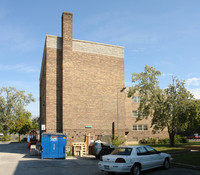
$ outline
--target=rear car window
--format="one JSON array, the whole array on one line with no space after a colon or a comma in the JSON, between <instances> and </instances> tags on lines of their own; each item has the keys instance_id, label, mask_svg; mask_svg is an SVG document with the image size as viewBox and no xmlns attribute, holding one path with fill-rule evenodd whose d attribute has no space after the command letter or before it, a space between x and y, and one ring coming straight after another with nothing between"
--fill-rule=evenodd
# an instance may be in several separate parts
<instances>
[{"instance_id":1,"label":"rear car window","mask_svg":"<svg viewBox=\"0 0 200 175\"><path fill-rule=\"evenodd\" d=\"M151 154L157 154L157 151L151 147L149 146L144 147L146 148L150 155Z\"/></svg>"},{"instance_id":2,"label":"rear car window","mask_svg":"<svg viewBox=\"0 0 200 175\"><path fill-rule=\"evenodd\" d=\"M147 150L143 147L139 147L136 149L137 155L141 156L142 155L148 155L148 154Z\"/></svg>"},{"instance_id":3,"label":"rear car window","mask_svg":"<svg viewBox=\"0 0 200 175\"><path fill-rule=\"evenodd\" d=\"M132 148L117 148L110 154L113 155L130 155L132 151Z\"/></svg>"}]
</instances>

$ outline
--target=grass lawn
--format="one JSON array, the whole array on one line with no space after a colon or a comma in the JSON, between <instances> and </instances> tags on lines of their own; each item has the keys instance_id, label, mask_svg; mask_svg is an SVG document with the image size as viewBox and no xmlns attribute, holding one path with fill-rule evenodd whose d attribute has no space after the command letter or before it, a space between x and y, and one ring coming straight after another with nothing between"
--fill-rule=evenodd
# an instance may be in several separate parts
<instances>
[{"instance_id":1,"label":"grass lawn","mask_svg":"<svg viewBox=\"0 0 200 175\"><path fill-rule=\"evenodd\" d=\"M191 153L186 153L177 155L173 157L173 162L177 163L181 163L191 165L200 166L200 152L189 152Z\"/></svg>"},{"instance_id":2,"label":"grass lawn","mask_svg":"<svg viewBox=\"0 0 200 175\"><path fill-rule=\"evenodd\" d=\"M195 145L200 146L200 141L196 142L190 142L186 143L176 144L178 146L194 146Z\"/></svg>"},{"instance_id":3,"label":"grass lawn","mask_svg":"<svg viewBox=\"0 0 200 175\"><path fill-rule=\"evenodd\" d=\"M200 166L200 152L184 152L186 153L176 154L178 155L173 155L173 162L178 163L188 164L189 165ZM187 142L189 143L176 144L175 147L171 147L168 145L150 145L153 147L157 150L163 152L168 153L172 153L174 152L188 150L188 148L196 147L200 148L200 142Z\"/></svg>"},{"instance_id":4,"label":"grass lawn","mask_svg":"<svg viewBox=\"0 0 200 175\"><path fill-rule=\"evenodd\" d=\"M200 147L200 142L189 142L187 143L175 144L175 145L174 147L170 147L170 145L168 144L161 145L157 144L153 145L155 144L150 145L152 144L147 144L151 146L158 151L169 153L169 152L173 152L187 150L187 146L190 147Z\"/></svg>"},{"instance_id":5,"label":"grass lawn","mask_svg":"<svg viewBox=\"0 0 200 175\"><path fill-rule=\"evenodd\" d=\"M163 146L159 146L151 145L152 147L158 151L166 153L174 152L186 150L188 149L181 147L177 147Z\"/></svg>"}]
</instances>

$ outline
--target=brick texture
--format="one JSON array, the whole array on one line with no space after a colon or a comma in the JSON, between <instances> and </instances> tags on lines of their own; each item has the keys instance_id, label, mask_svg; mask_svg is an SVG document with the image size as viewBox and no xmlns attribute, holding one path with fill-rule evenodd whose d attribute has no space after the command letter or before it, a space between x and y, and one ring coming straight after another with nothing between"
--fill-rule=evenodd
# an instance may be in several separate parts
<instances>
[{"instance_id":1,"label":"brick texture","mask_svg":"<svg viewBox=\"0 0 200 175\"><path fill-rule=\"evenodd\" d=\"M159 135L153 136L150 129L147 131L136 132L132 130L132 126L135 122L135 120L132 116L132 109L137 109L137 104L133 104L130 98L127 98L126 92L119 92L124 86L124 48L122 47L72 39L72 14L64 11L62 18L62 37L59 37L47 35L46 40L40 78L40 110L41 124L46 124L46 132L52 131L55 132L62 132L67 134L69 146L73 141L84 141L86 135L90 133L94 138L98 138L101 135L112 135L112 124L114 121L116 134L125 135L129 141L132 141L134 137L138 137L140 139L144 137L162 137ZM148 124L150 127L150 119L146 120L140 121L141 124ZM86 128L86 126L91 126L91 128Z\"/></svg>"}]
</instances>

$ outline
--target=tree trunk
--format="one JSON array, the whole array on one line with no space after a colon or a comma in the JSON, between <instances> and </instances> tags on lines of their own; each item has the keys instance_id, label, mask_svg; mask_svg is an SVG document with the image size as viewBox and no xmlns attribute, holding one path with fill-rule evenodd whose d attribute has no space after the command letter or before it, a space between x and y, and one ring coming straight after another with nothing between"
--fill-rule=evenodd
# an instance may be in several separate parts
<instances>
[{"instance_id":1,"label":"tree trunk","mask_svg":"<svg viewBox=\"0 0 200 175\"><path fill-rule=\"evenodd\" d=\"M20 132L19 134L19 143L20 141Z\"/></svg>"},{"instance_id":2,"label":"tree trunk","mask_svg":"<svg viewBox=\"0 0 200 175\"><path fill-rule=\"evenodd\" d=\"M168 130L170 141L170 146L173 147L174 147L174 144L175 132L169 132Z\"/></svg>"}]
</instances>

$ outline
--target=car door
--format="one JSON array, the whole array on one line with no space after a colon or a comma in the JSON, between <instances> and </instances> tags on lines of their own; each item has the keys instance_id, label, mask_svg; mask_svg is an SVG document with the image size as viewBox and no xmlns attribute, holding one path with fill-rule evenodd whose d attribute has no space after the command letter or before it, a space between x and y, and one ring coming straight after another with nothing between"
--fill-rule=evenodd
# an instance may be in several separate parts
<instances>
[{"instance_id":1,"label":"car door","mask_svg":"<svg viewBox=\"0 0 200 175\"><path fill-rule=\"evenodd\" d=\"M151 166L152 163L151 158L148 154L147 148L146 150L144 146L140 146L142 147L138 147L136 148L137 156L138 161L140 162L142 166L142 170L145 170L151 168L152 164Z\"/></svg>"},{"instance_id":2,"label":"car door","mask_svg":"<svg viewBox=\"0 0 200 175\"><path fill-rule=\"evenodd\" d=\"M147 150L149 154L149 156L151 159L151 164L152 168L161 166L163 162L162 158L159 152L158 152L153 148L149 146L145 146L145 147Z\"/></svg>"}]
</instances>

